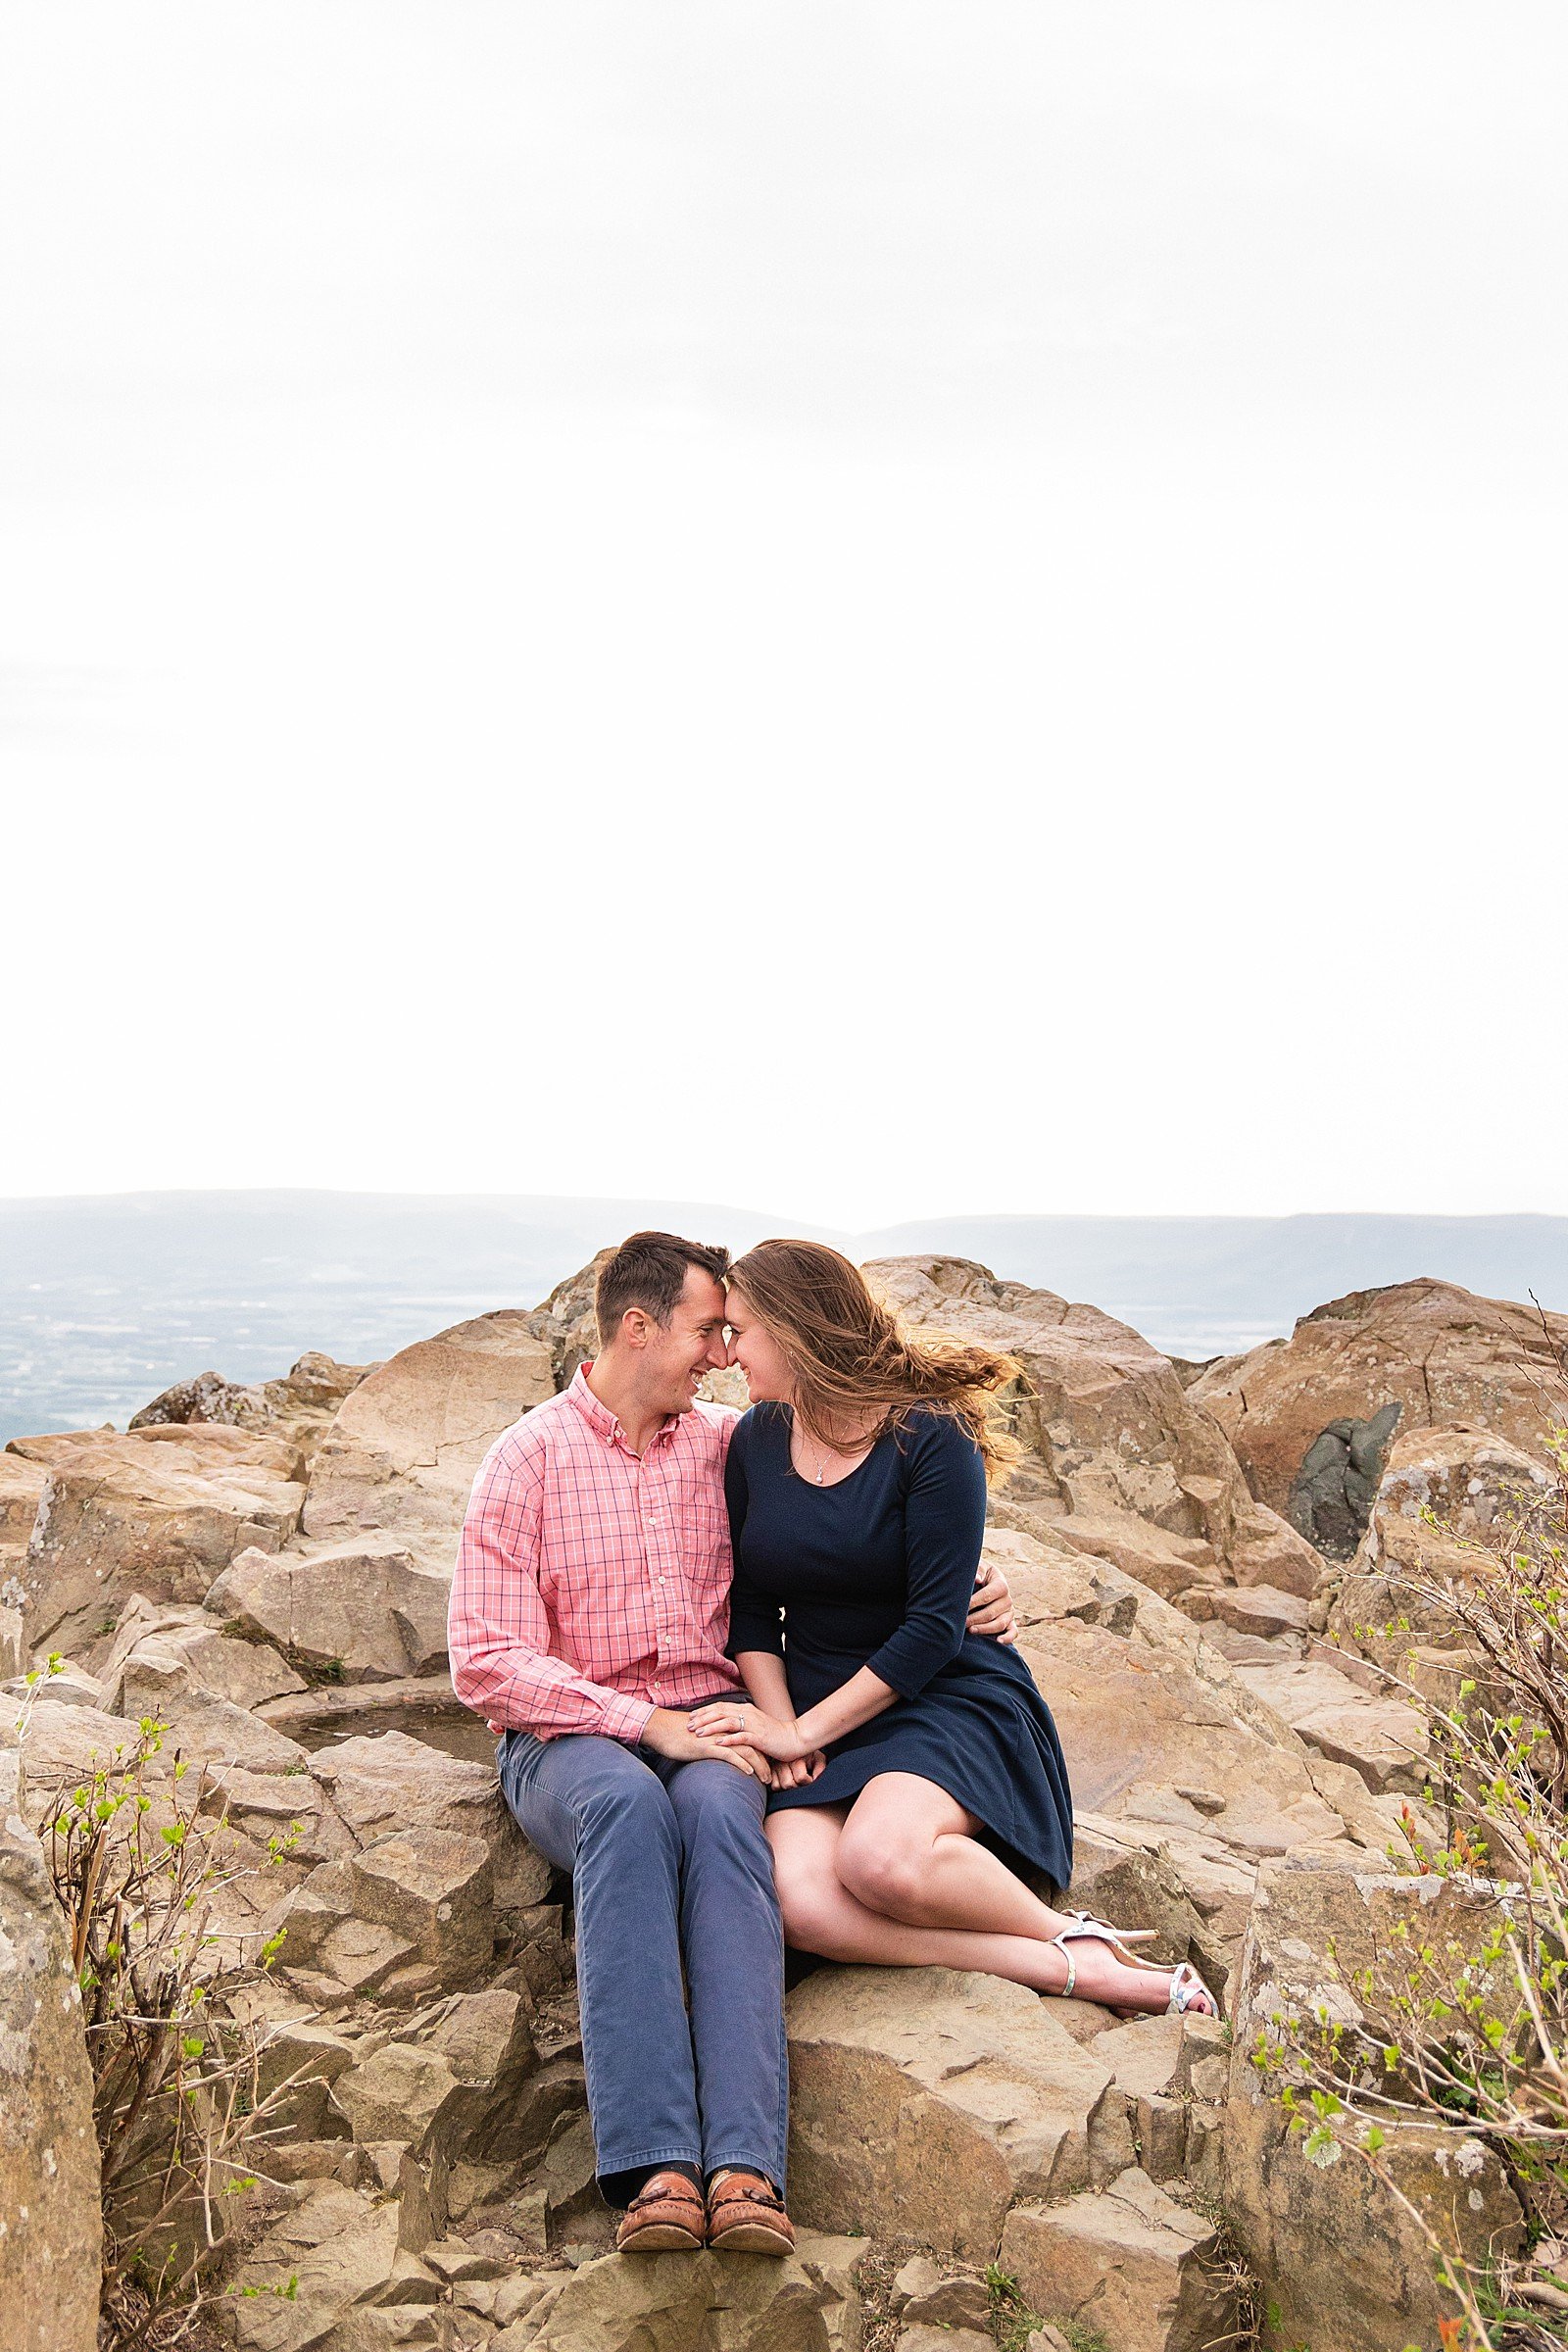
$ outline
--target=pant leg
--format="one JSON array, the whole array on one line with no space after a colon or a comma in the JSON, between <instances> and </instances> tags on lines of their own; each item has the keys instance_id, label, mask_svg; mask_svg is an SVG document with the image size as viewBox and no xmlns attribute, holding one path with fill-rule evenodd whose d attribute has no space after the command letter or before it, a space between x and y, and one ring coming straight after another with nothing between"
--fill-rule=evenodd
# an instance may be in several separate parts
<instances>
[{"instance_id":1,"label":"pant leg","mask_svg":"<svg viewBox=\"0 0 1568 2352\"><path fill-rule=\"evenodd\" d=\"M521 1830L550 1861L572 1872L576 1930L576 1963L589 2107L600 2180L661 2163L703 2161L696 2075L682 1982L680 1920L681 1842L671 1802L659 1776L623 1743L599 1736L565 1736L546 1742L514 1731L503 1741L498 1761L503 1792Z\"/></svg>"},{"instance_id":2,"label":"pant leg","mask_svg":"<svg viewBox=\"0 0 1568 2352\"><path fill-rule=\"evenodd\" d=\"M666 1767L663 1776L682 1844L681 1916L705 2171L731 2164L757 2168L784 2188L788 2107L787 2053L783 2005L783 1936L770 1850L763 1828L767 1792L758 1781L719 1761Z\"/></svg>"}]
</instances>

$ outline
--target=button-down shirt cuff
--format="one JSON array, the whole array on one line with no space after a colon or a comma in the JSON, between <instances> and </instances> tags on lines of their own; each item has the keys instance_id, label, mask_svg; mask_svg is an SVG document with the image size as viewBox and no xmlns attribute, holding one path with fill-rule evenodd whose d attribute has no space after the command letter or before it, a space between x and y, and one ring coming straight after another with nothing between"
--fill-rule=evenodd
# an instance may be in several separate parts
<instances>
[{"instance_id":1,"label":"button-down shirt cuff","mask_svg":"<svg viewBox=\"0 0 1568 2352\"><path fill-rule=\"evenodd\" d=\"M657 1709L652 1703L631 1697L617 1697L606 1703L600 1728L603 1735L636 1746Z\"/></svg>"}]
</instances>

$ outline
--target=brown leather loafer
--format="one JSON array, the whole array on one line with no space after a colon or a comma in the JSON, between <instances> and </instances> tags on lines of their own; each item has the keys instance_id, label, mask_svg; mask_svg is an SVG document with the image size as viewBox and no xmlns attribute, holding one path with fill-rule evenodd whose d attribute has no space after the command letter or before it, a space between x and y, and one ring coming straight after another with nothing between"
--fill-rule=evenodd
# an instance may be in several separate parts
<instances>
[{"instance_id":1,"label":"brown leather loafer","mask_svg":"<svg viewBox=\"0 0 1568 2352\"><path fill-rule=\"evenodd\" d=\"M722 2172L710 2186L708 2194L709 2243L710 2249L783 2257L795 2251L795 2233L783 2201L764 2177L749 2169Z\"/></svg>"},{"instance_id":2,"label":"brown leather loafer","mask_svg":"<svg viewBox=\"0 0 1568 2352\"><path fill-rule=\"evenodd\" d=\"M706 2213L702 2192L682 2174L658 2171L632 2200L616 2232L616 2249L623 2252L698 2251L706 2243Z\"/></svg>"}]
</instances>

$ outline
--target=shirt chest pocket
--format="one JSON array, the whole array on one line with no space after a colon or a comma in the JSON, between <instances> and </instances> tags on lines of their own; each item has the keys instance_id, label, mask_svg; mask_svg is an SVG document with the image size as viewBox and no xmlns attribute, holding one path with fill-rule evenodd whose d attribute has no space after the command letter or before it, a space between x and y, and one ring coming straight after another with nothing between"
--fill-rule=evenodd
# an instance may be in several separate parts
<instances>
[{"instance_id":1,"label":"shirt chest pocket","mask_svg":"<svg viewBox=\"0 0 1568 2352\"><path fill-rule=\"evenodd\" d=\"M721 1491L712 1493L699 1491L683 1495L678 1512L683 1565L697 1587L706 1592L727 1590L732 1572L728 1514Z\"/></svg>"}]
</instances>

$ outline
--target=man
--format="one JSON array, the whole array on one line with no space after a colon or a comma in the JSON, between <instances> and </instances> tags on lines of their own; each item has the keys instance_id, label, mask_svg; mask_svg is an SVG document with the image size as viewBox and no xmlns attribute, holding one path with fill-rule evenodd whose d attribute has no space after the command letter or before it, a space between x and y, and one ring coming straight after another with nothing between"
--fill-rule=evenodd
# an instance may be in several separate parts
<instances>
[{"instance_id":1,"label":"man","mask_svg":"<svg viewBox=\"0 0 1568 2352\"><path fill-rule=\"evenodd\" d=\"M600 2188L623 2212L616 2246L637 2252L701 2247L782 2255L794 2244L783 2197L787 2110L782 1935L763 1822L768 1765L744 1747L720 1753L687 1728L692 1709L742 1688L725 1650L732 1567L722 1472L734 1411L697 1400L704 1375L726 1365L725 1251L652 1231L631 1236L603 1267L595 1290L600 1355L496 1442L478 1474L463 1532L449 1616L452 1676L459 1696L501 1732L501 1785L515 1821L540 1851L573 1877L583 2044ZM1004 1581L992 1577L977 1592L970 1627L1004 1632L1011 1621Z\"/></svg>"}]
</instances>

